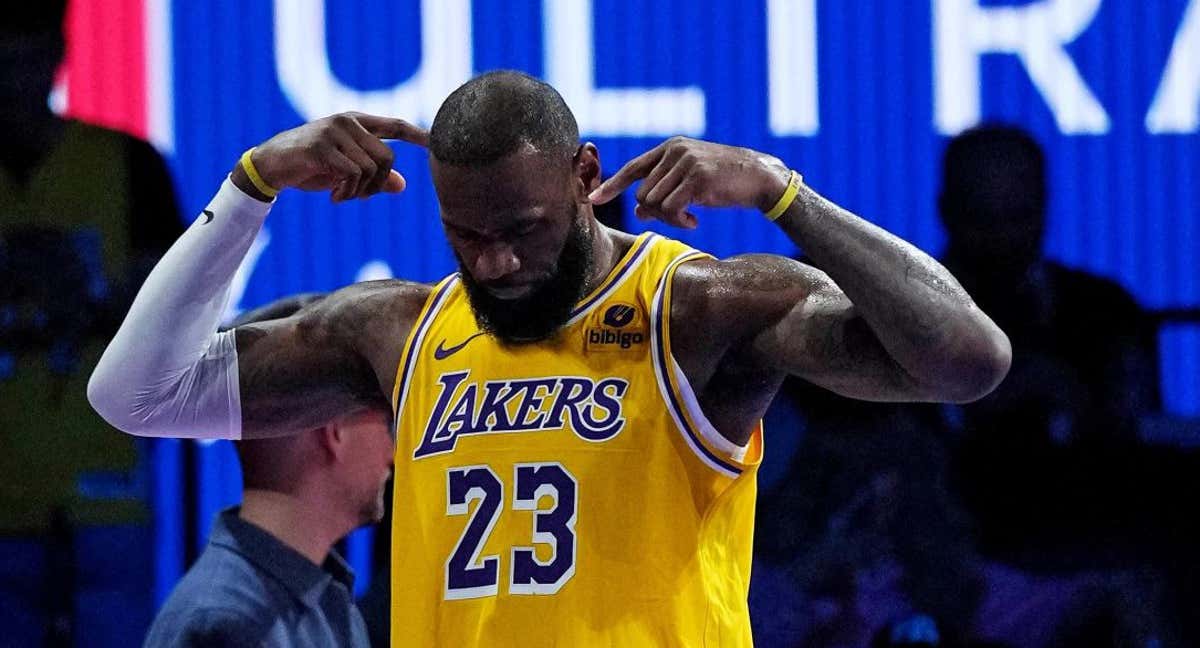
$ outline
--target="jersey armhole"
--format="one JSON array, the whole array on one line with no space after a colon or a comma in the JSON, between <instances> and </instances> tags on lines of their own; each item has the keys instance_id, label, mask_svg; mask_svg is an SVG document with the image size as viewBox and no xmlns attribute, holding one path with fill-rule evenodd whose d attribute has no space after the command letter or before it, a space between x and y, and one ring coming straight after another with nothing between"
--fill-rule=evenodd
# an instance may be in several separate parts
<instances>
[{"instance_id":1,"label":"jersey armhole","mask_svg":"<svg viewBox=\"0 0 1200 648\"><path fill-rule=\"evenodd\" d=\"M398 432L404 401L407 394L407 388L426 334L437 313L445 303L451 290L458 280L458 275L455 273L441 280L430 293L405 341L400 361L398 365L391 401L396 429L393 432Z\"/></svg>"},{"instance_id":2,"label":"jersey armhole","mask_svg":"<svg viewBox=\"0 0 1200 648\"><path fill-rule=\"evenodd\" d=\"M651 308L651 352L656 380L668 411L687 444L702 462L723 475L735 478L745 471L756 466L762 459L762 426L760 422L745 445L737 445L727 439L713 426L704 413L688 380L672 354L670 339L670 315L671 291L674 275L680 264L710 257L705 254L689 249L674 258L664 272L656 289Z\"/></svg>"}]
</instances>

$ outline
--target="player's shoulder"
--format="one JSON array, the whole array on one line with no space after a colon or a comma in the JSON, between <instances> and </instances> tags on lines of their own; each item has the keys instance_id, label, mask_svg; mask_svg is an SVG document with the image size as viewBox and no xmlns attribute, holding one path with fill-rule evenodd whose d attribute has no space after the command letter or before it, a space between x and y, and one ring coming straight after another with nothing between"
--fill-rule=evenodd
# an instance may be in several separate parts
<instances>
[{"instance_id":1,"label":"player's shoulder","mask_svg":"<svg viewBox=\"0 0 1200 648\"><path fill-rule=\"evenodd\" d=\"M299 338L307 344L359 349L368 349L377 344L404 337L415 321L432 287L421 283L392 279L361 282L341 288L302 308L286 321L280 321L285 326L293 326ZM244 335L254 335L255 324L238 328Z\"/></svg>"},{"instance_id":2,"label":"player's shoulder","mask_svg":"<svg viewBox=\"0 0 1200 648\"><path fill-rule=\"evenodd\" d=\"M347 331L363 332L369 336L373 332L385 332L390 336L395 334L397 329L407 329L414 323L435 286L427 284L399 279L386 279L360 282L345 287L330 294L308 315L312 324L331 325Z\"/></svg>"},{"instance_id":3,"label":"player's shoulder","mask_svg":"<svg viewBox=\"0 0 1200 648\"><path fill-rule=\"evenodd\" d=\"M746 254L723 259L704 257L680 265L672 280L673 304L697 309L720 311L736 308L748 299L765 294L775 296L793 303L804 296L806 289L825 278L823 273L808 265L784 256L772 254Z\"/></svg>"},{"instance_id":4,"label":"player's shoulder","mask_svg":"<svg viewBox=\"0 0 1200 648\"><path fill-rule=\"evenodd\" d=\"M747 254L719 260L710 258L699 259L680 265L672 280L671 307L672 331L686 332L686 346L696 353L704 355L747 341L773 323L779 321L810 295L817 292L839 293L837 286L822 272L812 266L784 256L769 254ZM682 354L689 351L682 346L676 344Z\"/></svg>"},{"instance_id":5,"label":"player's shoulder","mask_svg":"<svg viewBox=\"0 0 1200 648\"><path fill-rule=\"evenodd\" d=\"M398 279L384 279L359 282L344 287L329 294L322 302L321 309L331 315L350 316L360 316L368 318L383 318L402 317L410 314L413 318L428 298L434 287L428 284Z\"/></svg>"}]
</instances>

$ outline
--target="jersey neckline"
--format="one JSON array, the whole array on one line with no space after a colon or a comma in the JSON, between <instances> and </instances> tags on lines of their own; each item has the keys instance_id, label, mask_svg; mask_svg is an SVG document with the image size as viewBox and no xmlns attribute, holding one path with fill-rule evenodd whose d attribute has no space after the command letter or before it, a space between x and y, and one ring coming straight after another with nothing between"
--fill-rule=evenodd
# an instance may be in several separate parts
<instances>
[{"instance_id":1,"label":"jersey neckline","mask_svg":"<svg viewBox=\"0 0 1200 648\"><path fill-rule=\"evenodd\" d=\"M627 278L631 275L633 270L645 256L645 252L651 247L652 242L656 235L652 232L645 232L637 237L634 242L612 269L601 283L586 296L576 304L575 308L571 312L567 325L575 322L598 304Z\"/></svg>"}]
</instances>

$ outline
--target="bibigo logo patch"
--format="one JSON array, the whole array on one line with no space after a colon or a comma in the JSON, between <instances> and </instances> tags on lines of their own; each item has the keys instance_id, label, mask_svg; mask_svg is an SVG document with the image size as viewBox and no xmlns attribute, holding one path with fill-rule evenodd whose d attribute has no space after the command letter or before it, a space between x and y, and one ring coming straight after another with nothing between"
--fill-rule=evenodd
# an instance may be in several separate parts
<instances>
[{"instance_id":1,"label":"bibigo logo patch","mask_svg":"<svg viewBox=\"0 0 1200 648\"><path fill-rule=\"evenodd\" d=\"M619 302L608 305L604 309L599 326L589 327L586 332L585 349L595 351L606 351L627 350L646 341L646 334L641 311L637 306Z\"/></svg>"}]
</instances>

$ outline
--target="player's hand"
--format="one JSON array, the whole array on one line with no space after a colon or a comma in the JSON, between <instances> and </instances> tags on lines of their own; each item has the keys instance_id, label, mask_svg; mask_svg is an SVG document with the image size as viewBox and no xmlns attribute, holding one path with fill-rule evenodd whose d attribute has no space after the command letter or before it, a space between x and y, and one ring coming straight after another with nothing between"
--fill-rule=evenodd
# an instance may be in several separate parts
<instances>
[{"instance_id":1,"label":"player's hand","mask_svg":"<svg viewBox=\"0 0 1200 648\"><path fill-rule=\"evenodd\" d=\"M752 150L681 137L674 137L629 162L590 194L590 201L599 204L607 202L638 180L642 180L637 191L635 212L640 219L657 218L671 224L689 229L696 227L697 218L686 209L691 205L711 207L756 207L764 211L769 210L785 191L790 177L790 170L777 158Z\"/></svg>"},{"instance_id":2,"label":"player's hand","mask_svg":"<svg viewBox=\"0 0 1200 648\"><path fill-rule=\"evenodd\" d=\"M252 162L266 184L278 189L293 187L308 191L332 190L331 197L334 202L368 197L382 191L396 193L404 190L407 181L393 168L394 152L382 139L395 139L427 147L428 132L401 119L351 112L326 117L278 134L257 147L252 155Z\"/></svg>"}]
</instances>

